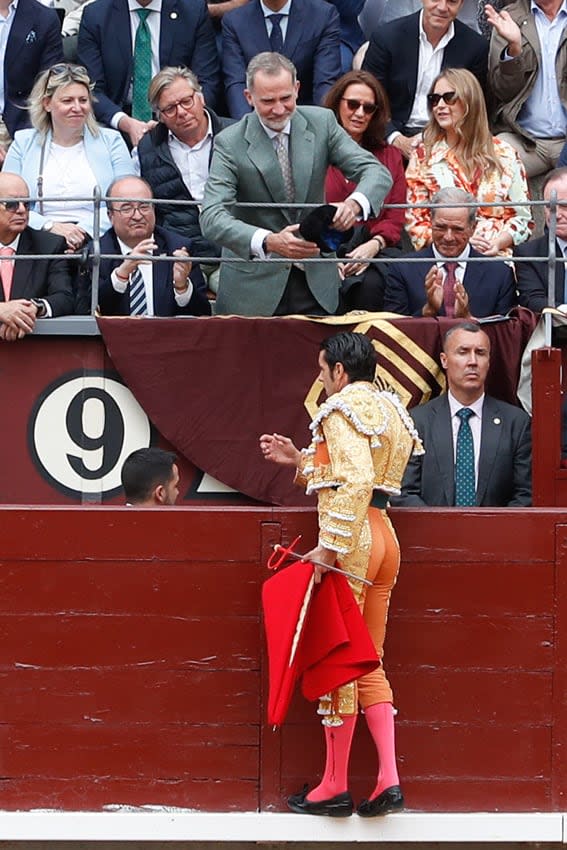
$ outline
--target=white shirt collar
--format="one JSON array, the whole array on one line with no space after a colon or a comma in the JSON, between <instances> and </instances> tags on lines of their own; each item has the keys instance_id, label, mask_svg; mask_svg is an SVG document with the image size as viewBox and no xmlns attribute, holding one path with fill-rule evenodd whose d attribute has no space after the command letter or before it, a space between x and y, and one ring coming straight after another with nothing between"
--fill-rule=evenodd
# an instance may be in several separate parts
<instances>
[{"instance_id":1,"label":"white shirt collar","mask_svg":"<svg viewBox=\"0 0 567 850\"><path fill-rule=\"evenodd\" d=\"M530 6L532 13L538 13L544 15L547 19L547 17L541 8L536 4L535 0L531 0ZM562 12L567 14L567 0L563 0L563 1L554 19L558 17Z\"/></svg>"},{"instance_id":2,"label":"white shirt collar","mask_svg":"<svg viewBox=\"0 0 567 850\"><path fill-rule=\"evenodd\" d=\"M281 131L276 131L270 128L264 124L258 116L258 120L270 139L274 139L277 135L283 134L289 136L291 129L291 119Z\"/></svg>"},{"instance_id":3,"label":"white shirt collar","mask_svg":"<svg viewBox=\"0 0 567 850\"><path fill-rule=\"evenodd\" d=\"M288 0L282 8L277 12L276 12L268 7L260 0L260 4L264 17L267 17L274 14L277 14L289 16L290 13L292 0Z\"/></svg>"},{"instance_id":4,"label":"white shirt collar","mask_svg":"<svg viewBox=\"0 0 567 850\"><path fill-rule=\"evenodd\" d=\"M485 392L473 403L465 405L458 401L452 394L450 389L447 394L450 409L451 417L455 416L458 411L465 407L470 409L480 418L482 418L483 405L485 397Z\"/></svg>"},{"instance_id":5,"label":"white shirt collar","mask_svg":"<svg viewBox=\"0 0 567 850\"><path fill-rule=\"evenodd\" d=\"M455 257L446 257L439 252L436 247L434 243L432 243L432 249L435 257L438 261L442 263L451 262L455 262L458 264L466 264L467 261L470 255L470 243L468 243L463 251L459 256Z\"/></svg>"},{"instance_id":6,"label":"white shirt collar","mask_svg":"<svg viewBox=\"0 0 567 850\"><path fill-rule=\"evenodd\" d=\"M0 243L0 247L8 247L13 248L16 253L18 247L21 234L19 233L18 233L15 238L12 242L6 244Z\"/></svg>"},{"instance_id":7,"label":"white shirt collar","mask_svg":"<svg viewBox=\"0 0 567 850\"><path fill-rule=\"evenodd\" d=\"M136 11L140 11L144 9L148 10L153 11L161 12L162 6L162 0L152 0L149 4L145 6L141 6L136 0L128 0L128 8L130 12Z\"/></svg>"}]
</instances>

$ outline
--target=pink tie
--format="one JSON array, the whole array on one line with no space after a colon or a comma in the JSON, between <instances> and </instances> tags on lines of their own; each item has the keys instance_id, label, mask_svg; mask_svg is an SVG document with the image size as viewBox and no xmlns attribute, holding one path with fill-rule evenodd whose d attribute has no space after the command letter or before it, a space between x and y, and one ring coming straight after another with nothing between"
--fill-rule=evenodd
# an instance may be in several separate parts
<instances>
[{"instance_id":1,"label":"pink tie","mask_svg":"<svg viewBox=\"0 0 567 850\"><path fill-rule=\"evenodd\" d=\"M445 313L447 317L453 318L455 314L455 295L454 288L457 281L455 272L458 265L456 262L445 262L444 266L446 270L446 274L444 284L444 293L443 302L444 300Z\"/></svg>"},{"instance_id":2,"label":"pink tie","mask_svg":"<svg viewBox=\"0 0 567 850\"><path fill-rule=\"evenodd\" d=\"M10 300L14 269L14 261L11 259L15 253L14 247L0 247L0 257L5 258L11 258L8 262L3 259L0 262L0 277L2 282L4 293L4 297L6 302Z\"/></svg>"}]
</instances>

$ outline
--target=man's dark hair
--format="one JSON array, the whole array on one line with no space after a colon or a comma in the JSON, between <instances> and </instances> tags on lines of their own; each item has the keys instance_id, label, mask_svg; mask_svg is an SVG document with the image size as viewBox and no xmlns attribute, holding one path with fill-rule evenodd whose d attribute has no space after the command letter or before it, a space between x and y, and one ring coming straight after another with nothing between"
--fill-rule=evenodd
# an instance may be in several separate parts
<instances>
[{"instance_id":1,"label":"man's dark hair","mask_svg":"<svg viewBox=\"0 0 567 850\"><path fill-rule=\"evenodd\" d=\"M460 330L475 333L481 332L486 333L481 325L478 323L470 321L463 321L455 325L454 325L447 330L443 338L443 350L446 351L447 343L452 334Z\"/></svg>"},{"instance_id":2,"label":"man's dark hair","mask_svg":"<svg viewBox=\"0 0 567 850\"><path fill-rule=\"evenodd\" d=\"M324 353L325 359L331 371L339 361L343 366L351 384L356 381L363 381L374 382L377 359L376 352L369 338L365 334L349 332L341 332L322 341L320 348Z\"/></svg>"},{"instance_id":3,"label":"man's dark hair","mask_svg":"<svg viewBox=\"0 0 567 850\"><path fill-rule=\"evenodd\" d=\"M176 457L174 453L158 448L150 447L136 450L130 454L123 464L121 472L121 479L127 502L134 504L146 501L151 498L153 492L157 486L167 484L173 476L173 466L176 461Z\"/></svg>"}]
</instances>

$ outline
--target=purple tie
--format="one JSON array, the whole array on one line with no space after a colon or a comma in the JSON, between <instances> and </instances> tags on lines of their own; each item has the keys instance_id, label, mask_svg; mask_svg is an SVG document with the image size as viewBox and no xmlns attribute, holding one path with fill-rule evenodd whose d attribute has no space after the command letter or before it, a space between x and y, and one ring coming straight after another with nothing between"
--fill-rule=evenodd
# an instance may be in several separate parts
<instances>
[{"instance_id":1,"label":"purple tie","mask_svg":"<svg viewBox=\"0 0 567 850\"><path fill-rule=\"evenodd\" d=\"M455 272L458 265L456 262L447 262L443 264L446 272L444 284L443 288L444 292L443 298L446 317L453 318L455 314L455 293L454 288L457 281Z\"/></svg>"}]
</instances>

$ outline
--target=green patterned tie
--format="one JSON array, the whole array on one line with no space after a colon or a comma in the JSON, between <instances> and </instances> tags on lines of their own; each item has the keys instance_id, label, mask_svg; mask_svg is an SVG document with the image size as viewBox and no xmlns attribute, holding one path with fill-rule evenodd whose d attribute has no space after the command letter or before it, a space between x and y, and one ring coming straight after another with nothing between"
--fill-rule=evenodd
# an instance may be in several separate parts
<instances>
[{"instance_id":1,"label":"green patterned tie","mask_svg":"<svg viewBox=\"0 0 567 850\"><path fill-rule=\"evenodd\" d=\"M148 90L152 75L152 61L151 38L147 20L150 10L145 9L136 10L140 20L136 33L133 60L133 85L132 108L132 117L144 121L149 121L153 115L147 98Z\"/></svg>"},{"instance_id":2,"label":"green patterned tie","mask_svg":"<svg viewBox=\"0 0 567 850\"><path fill-rule=\"evenodd\" d=\"M455 471L455 506L474 506L476 502L475 467L473 438L469 420L474 415L474 411L469 408L462 408L455 413L461 420L457 436Z\"/></svg>"}]
</instances>

